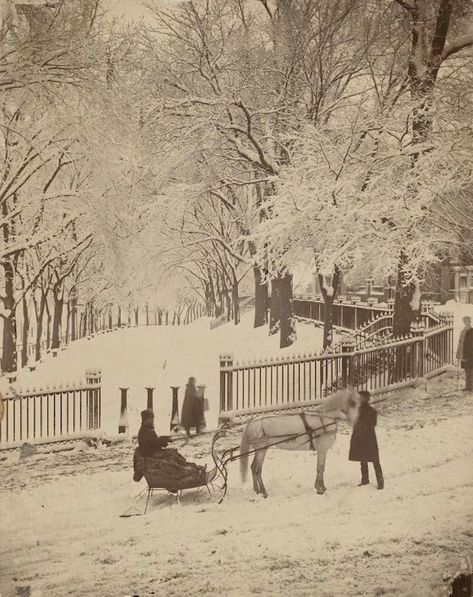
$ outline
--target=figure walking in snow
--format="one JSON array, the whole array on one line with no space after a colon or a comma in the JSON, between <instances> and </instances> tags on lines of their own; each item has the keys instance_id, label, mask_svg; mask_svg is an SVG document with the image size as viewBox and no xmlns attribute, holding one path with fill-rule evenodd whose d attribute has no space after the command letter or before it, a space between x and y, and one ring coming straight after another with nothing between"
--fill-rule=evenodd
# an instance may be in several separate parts
<instances>
[{"instance_id":1,"label":"figure walking in snow","mask_svg":"<svg viewBox=\"0 0 473 597\"><path fill-rule=\"evenodd\" d=\"M376 409L369 405L370 393L366 391L359 391L360 405L358 418L353 430L350 444L349 461L359 461L361 468L361 481L360 485L365 485L369 484L369 477L368 462L373 463L379 490L384 488L384 480L379 458L379 453L375 429L377 422L377 413Z\"/></svg>"},{"instance_id":2,"label":"figure walking in snow","mask_svg":"<svg viewBox=\"0 0 473 597\"><path fill-rule=\"evenodd\" d=\"M182 408L181 423L185 430L188 438L190 437L190 428L196 428L196 433L200 432L201 428L205 426L203 398L199 396L196 385L196 380L194 377L190 377L186 386L185 394Z\"/></svg>"},{"instance_id":3,"label":"figure walking in snow","mask_svg":"<svg viewBox=\"0 0 473 597\"><path fill-rule=\"evenodd\" d=\"M461 363L461 367L465 370L465 391L473 391L473 329L471 326L471 318L467 316L463 318L464 327L460 335L456 358Z\"/></svg>"}]
</instances>

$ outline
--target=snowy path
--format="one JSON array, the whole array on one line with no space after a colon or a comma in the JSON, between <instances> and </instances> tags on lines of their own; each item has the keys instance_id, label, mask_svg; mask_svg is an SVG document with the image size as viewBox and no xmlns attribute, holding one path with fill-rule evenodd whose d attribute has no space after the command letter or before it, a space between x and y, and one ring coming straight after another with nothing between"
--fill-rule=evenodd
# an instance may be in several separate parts
<instances>
[{"instance_id":1,"label":"snowy path","mask_svg":"<svg viewBox=\"0 0 473 597\"><path fill-rule=\"evenodd\" d=\"M318 497L312 489L315 475L315 460L312 454L269 451L263 477L271 497L266 500L253 497L250 485L241 486L237 465L232 465L229 496L221 506L211 504L204 495L196 504L189 492L180 507L165 498L158 498L146 517L123 519L117 518L141 486L131 481L131 446L126 443L96 450L90 448L32 457L19 463L16 455L1 463L0 518L2 541L0 548L0 591L2 597L18 594L15 590L29 585L39 595L51 597L97 595L101 597L132 595L182 596L187 594L246 596L255 593L267 596L295 596L340 597L348 595L428 597L442 594L442 579L456 572L463 554L473 555L473 397L455 392L455 380L429 381L428 394L421 388L399 392L380 405L379 439L386 477L386 491L378 492L373 485L358 489L358 467L347 461L349 434L342 432L328 458L326 481L329 492ZM202 437L182 449L188 457L199 459L207 454L210 437Z\"/></svg>"}]
</instances>

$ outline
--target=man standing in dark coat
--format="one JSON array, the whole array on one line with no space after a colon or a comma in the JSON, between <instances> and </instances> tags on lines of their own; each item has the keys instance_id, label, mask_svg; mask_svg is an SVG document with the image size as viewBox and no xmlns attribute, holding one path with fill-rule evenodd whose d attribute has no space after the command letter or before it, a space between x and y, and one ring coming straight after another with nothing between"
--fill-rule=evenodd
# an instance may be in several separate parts
<instances>
[{"instance_id":1,"label":"man standing in dark coat","mask_svg":"<svg viewBox=\"0 0 473 597\"><path fill-rule=\"evenodd\" d=\"M382 470L379 459L379 453L375 429L377 422L377 412L373 407L369 405L370 393L366 391L359 391L360 403L359 415L354 427L350 444L349 461L359 461L361 466L361 481L360 485L365 485L369 484L369 477L368 462L373 463L379 490L384 488L384 480Z\"/></svg>"},{"instance_id":2,"label":"man standing in dark coat","mask_svg":"<svg viewBox=\"0 0 473 597\"><path fill-rule=\"evenodd\" d=\"M473 329L471 326L471 317L463 317L464 327L460 335L456 357L460 362L462 367L465 371L465 391L473 391Z\"/></svg>"}]
</instances>

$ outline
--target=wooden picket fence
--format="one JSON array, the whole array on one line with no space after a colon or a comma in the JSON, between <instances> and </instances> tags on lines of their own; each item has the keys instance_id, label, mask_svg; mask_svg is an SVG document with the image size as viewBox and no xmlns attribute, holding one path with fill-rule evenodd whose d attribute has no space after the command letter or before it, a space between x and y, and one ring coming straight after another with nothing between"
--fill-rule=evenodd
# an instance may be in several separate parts
<instances>
[{"instance_id":1,"label":"wooden picket fence","mask_svg":"<svg viewBox=\"0 0 473 597\"><path fill-rule=\"evenodd\" d=\"M43 443L83 437L101 428L101 372L97 370L87 370L85 382L58 387L23 390L16 388L3 396L3 404L4 412L3 417L0 421L0 449L15 447L25 442L38 443Z\"/></svg>"},{"instance_id":2,"label":"wooden picket fence","mask_svg":"<svg viewBox=\"0 0 473 597\"><path fill-rule=\"evenodd\" d=\"M239 419L261 412L294 409L316 404L325 396L349 383L360 389L378 392L391 390L402 386L414 384L420 378L430 377L440 373L453 362L453 315L446 314L437 317L438 321L427 328L423 323L413 325L411 334L408 338L396 339L381 336L373 344L357 342L356 337L347 338L337 351L330 353L292 356L254 362L234 362L231 355L220 355L220 419Z\"/></svg>"}]
</instances>

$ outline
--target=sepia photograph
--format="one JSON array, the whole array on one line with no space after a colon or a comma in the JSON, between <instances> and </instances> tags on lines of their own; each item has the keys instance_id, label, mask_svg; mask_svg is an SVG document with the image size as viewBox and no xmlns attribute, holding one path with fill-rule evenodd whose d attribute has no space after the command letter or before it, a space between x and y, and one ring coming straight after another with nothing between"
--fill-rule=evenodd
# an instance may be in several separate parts
<instances>
[{"instance_id":1,"label":"sepia photograph","mask_svg":"<svg viewBox=\"0 0 473 597\"><path fill-rule=\"evenodd\" d=\"M0 0L0 597L473 597L473 0Z\"/></svg>"}]
</instances>

